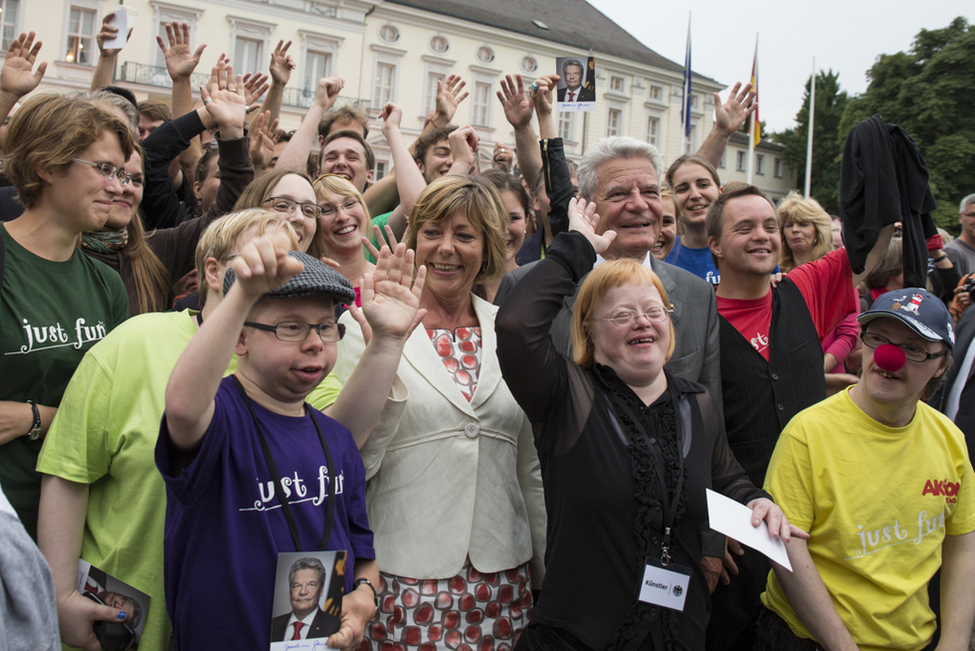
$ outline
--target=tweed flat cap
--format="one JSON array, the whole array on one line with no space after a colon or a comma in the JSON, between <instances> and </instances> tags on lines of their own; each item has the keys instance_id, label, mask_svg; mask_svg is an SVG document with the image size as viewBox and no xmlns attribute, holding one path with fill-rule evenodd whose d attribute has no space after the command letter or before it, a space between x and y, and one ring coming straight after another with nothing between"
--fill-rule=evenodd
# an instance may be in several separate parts
<instances>
[{"instance_id":1,"label":"tweed flat cap","mask_svg":"<svg viewBox=\"0 0 975 651\"><path fill-rule=\"evenodd\" d=\"M355 293L349 281L327 265L312 256L296 251L290 251L288 255L304 263L304 270L290 279L285 285L263 296L271 298L292 298L323 294L333 297L338 303L349 304L355 300ZM228 269L225 276L223 287L225 296L236 279L234 269Z\"/></svg>"}]
</instances>

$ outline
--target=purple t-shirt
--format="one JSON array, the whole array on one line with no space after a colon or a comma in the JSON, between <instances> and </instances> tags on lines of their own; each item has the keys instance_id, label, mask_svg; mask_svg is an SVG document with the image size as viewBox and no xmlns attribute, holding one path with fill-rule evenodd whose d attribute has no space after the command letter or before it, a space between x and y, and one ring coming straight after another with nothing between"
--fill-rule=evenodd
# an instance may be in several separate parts
<instances>
[{"instance_id":1,"label":"purple t-shirt","mask_svg":"<svg viewBox=\"0 0 975 651\"><path fill-rule=\"evenodd\" d=\"M184 470L174 466L166 419L162 422L154 456L168 488L164 553L166 602L180 651L220 648L237 649L265 647L269 640L277 553L296 551L250 412L231 376L223 379L216 395L214 416L196 457ZM290 501L303 551L316 551L325 527L326 505L323 500L328 481L326 458L310 416L290 417L271 412L251 401ZM345 592L351 592L355 559L374 559L373 535L368 525L365 502L365 471L351 433L332 419L309 407L321 427L337 470L335 520L327 550L348 550Z\"/></svg>"}]
</instances>

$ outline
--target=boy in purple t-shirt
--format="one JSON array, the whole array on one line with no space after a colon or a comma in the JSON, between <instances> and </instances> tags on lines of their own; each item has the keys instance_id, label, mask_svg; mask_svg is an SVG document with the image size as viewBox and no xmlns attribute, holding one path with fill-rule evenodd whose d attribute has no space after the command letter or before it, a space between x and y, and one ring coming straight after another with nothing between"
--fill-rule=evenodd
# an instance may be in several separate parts
<instances>
[{"instance_id":1,"label":"boy in purple t-shirt","mask_svg":"<svg viewBox=\"0 0 975 651\"><path fill-rule=\"evenodd\" d=\"M289 250L289 240L282 231L250 241L227 273L224 299L189 344L174 369L166 391L166 408L155 457L168 487L165 550L166 601L179 651L218 648L262 648L269 644L277 553L345 549L347 556L344 597L339 631L327 639L331 648L356 648L374 611L378 571L365 509L365 473L353 434L363 441L379 416L416 314L425 271L412 278L413 254L400 245L394 254L384 247L375 273L362 279L363 311L374 337L330 412L347 427L306 405L304 399L334 366L342 328L335 320L334 303L351 303L355 297L349 282L315 258ZM234 352L238 360L235 375L221 379ZM325 514L334 511L331 527Z\"/></svg>"}]
</instances>

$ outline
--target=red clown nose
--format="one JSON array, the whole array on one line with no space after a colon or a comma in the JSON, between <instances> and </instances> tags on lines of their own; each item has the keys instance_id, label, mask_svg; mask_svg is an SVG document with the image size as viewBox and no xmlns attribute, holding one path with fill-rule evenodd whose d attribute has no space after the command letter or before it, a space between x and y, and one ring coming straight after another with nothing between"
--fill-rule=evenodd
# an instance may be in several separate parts
<instances>
[{"instance_id":1,"label":"red clown nose","mask_svg":"<svg viewBox=\"0 0 975 651\"><path fill-rule=\"evenodd\" d=\"M887 343L880 346L875 350L874 356L874 360L879 367L885 371L893 373L898 371L905 365L906 359L905 354L901 348L892 344Z\"/></svg>"}]
</instances>

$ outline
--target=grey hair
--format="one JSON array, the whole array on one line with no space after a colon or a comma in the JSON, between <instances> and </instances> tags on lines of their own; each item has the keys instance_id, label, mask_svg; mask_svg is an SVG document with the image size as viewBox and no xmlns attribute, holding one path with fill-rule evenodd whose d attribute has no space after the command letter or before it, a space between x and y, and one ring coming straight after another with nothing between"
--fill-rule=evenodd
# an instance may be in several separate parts
<instances>
[{"instance_id":1,"label":"grey hair","mask_svg":"<svg viewBox=\"0 0 975 651\"><path fill-rule=\"evenodd\" d=\"M582 197L589 201L593 201L598 185L598 180L597 170L602 164L613 160L635 158L645 158L654 166L659 182L662 178L663 164L663 157L656 148L648 143L626 136L612 136L602 138L586 151L578 167L578 174L579 190Z\"/></svg>"},{"instance_id":2,"label":"grey hair","mask_svg":"<svg viewBox=\"0 0 975 651\"><path fill-rule=\"evenodd\" d=\"M103 90L98 90L94 91L87 91L76 93L73 97L96 104L103 103L108 103L122 110L125 114L137 142L138 142L138 127L140 120L140 116L138 108L122 96L112 92Z\"/></svg>"},{"instance_id":3,"label":"grey hair","mask_svg":"<svg viewBox=\"0 0 975 651\"><path fill-rule=\"evenodd\" d=\"M961 200L959 208L959 212L963 213L967 207L975 202L975 193L968 195Z\"/></svg>"},{"instance_id":4,"label":"grey hair","mask_svg":"<svg viewBox=\"0 0 975 651\"><path fill-rule=\"evenodd\" d=\"M319 559L312 557L306 557L297 560L291 567L289 571L289 576L288 580L289 586L293 583L296 572L300 570L309 569L315 570L319 572L319 581L321 588L324 584L326 573L325 567Z\"/></svg>"}]
</instances>

